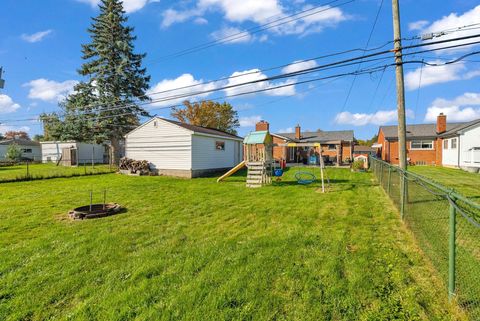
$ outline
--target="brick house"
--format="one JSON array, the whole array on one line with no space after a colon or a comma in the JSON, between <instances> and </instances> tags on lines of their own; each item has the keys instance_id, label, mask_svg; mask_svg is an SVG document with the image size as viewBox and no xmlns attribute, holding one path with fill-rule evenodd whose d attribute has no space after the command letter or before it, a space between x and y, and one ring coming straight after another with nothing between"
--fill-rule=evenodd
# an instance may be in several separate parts
<instances>
[{"instance_id":1,"label":"brick house","mask_svg":"<svg viewBox=\"0 0 480 321\"><path fill-rule=\"evenodd\" d=\"M442 147L444 134L454 131L467 123L447 123L447 117L442 113L437 116L437 120L435 124L421 124L407 125L407 160L409 164L424 165L442 165ZM380 126L378 134L378 138L377 145L381 146L377 149L377 156L383 160L393 164L399 164L398 153L398 126Z\"/></svg>"},{"instance_id":2,"label":"brick house","mask_svg":"<svg viewBox=\"0 0 480 321\"><path fill-rule=\"evenodd\" d=\"M352 130L340 131L328 131L302 132L301 127L297 125L294 133L271 133L273 140L273 157L277 160L285 160L289 163L300 163L306 161L310 152L318 155L318 149L311 147L299 147L277 146L290 143L321 143L322 154L327 162L339 164L352 160L352 156L354 141L354 133ZM265 121L261 121L256 124L256 131L269 130L269 123Z\"/></svg>"}]
</instances>

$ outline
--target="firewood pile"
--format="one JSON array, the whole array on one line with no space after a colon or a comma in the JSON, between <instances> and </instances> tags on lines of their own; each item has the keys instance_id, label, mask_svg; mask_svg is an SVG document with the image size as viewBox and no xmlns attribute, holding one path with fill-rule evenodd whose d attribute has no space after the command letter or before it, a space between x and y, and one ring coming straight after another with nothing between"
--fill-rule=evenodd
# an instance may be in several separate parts
<instances>
[{"instance_id":1,"label":"firewood pile","mask_svg":"<svg viewBox=\"0 0 480 321\"><path fill-rule=\"evenodd\" d=\"M138 161L125 157L120 159L119 168L121 170L127 170L131 172L132 173L138 173L143 175L151 173L150 172L149 162L145 160L140 160Z\"/></svg>"}]
</instances>

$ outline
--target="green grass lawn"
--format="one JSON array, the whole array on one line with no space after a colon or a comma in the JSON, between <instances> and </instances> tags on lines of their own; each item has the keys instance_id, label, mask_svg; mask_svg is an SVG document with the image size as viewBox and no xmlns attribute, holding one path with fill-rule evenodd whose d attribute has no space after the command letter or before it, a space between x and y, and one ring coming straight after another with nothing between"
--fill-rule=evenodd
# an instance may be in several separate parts
<instances>
[{"instance_id":1,"label":"green grass lawn","mask_svg":"<svg viewBox=\"0 0 480 321\"><path fill-rule=\"evenodd\" d=\"M282 182L259 189L247 189L241 173L218 185L213 178L188 180L163 177L129 177L115 174L0 184L0 320L456 320L465 317L448 302L444 284L422 256L391 203L369 173L353 173L345 169L328 169L332 187L326 195L318 192L319 185L299 186L292 179L295 169L290 169ZM104 188L108 190L108 200L120 203L128 209L125 213L96 220L70 221L66 214L69 209L89 203L89 190L95 191L95 201L101 201Z\"/></svg>"},{"instance_id":2,"label":"green grass lawn","mask_svg":"<svg viewBox=\"0 0 480 321\"><path fill-rule=\"evenodd\" d=\"M73 167L59 165L57 167L55 163L48 163L40 164L36 163L28 165L28 174L30 179L39 179L53 177L66 177L96 174L110 172L110 167L107 165L95 164L92 169L92 165ZM23 180L27 178L27 164L19 164L12 166L0 166L0 182L6 182L19 180Z\"/></svg>"},{"instance_id":3,"label":"green grass lawn","mask_svg":"<svg viewBox=\"0 0 480 321\"><path fill-rule=\"evenodd\" d=\"M408 170L431 179L447 187L453 188L458 192L470 198L476 199L480 202L480 174L476 173L471 173L458 169L441 167L427 166L410 166Z\"/></svg>"}]
</instances>

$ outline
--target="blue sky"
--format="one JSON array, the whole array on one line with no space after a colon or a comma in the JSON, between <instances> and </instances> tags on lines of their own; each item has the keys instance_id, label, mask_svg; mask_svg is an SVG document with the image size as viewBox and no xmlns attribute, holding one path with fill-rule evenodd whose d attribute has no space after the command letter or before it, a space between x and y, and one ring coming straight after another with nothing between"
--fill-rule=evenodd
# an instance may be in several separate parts
<instances>
[{"instance_id":1,"label":"blue sky","mask_svg":"<svg viewBox=\"0 0 480 321\"><path fill-rule=\"evenodd\" d=\"M137 37L136 51L148 53L144 63L151 75L151 92L195 84L201 84L193 90L219 88L229 80L204 85L200 82L250 72L247 76L230 79L230 83L246 81L287 71L280 69L251 74L251 72L331 53L365 46L381 1L375 0L357 0L335 8L327 7L322 12L288 24L243 37L234 41L172 59L164 56L267 23L274 17L282 17L329 2L308 0L182 0L125 0L124 4L129 16L129 25L134 26ZM87 32L92 16L98 15L97 0L1 0L0 5L0 66L4 67L5 88L0 91L0 131L26 129L32 135L42 132L39 122L19 119L36 118L39 113L58 110L58 103L80 78L75 71L82 64L80 49L81 44L90 41ZM293 86L249 96L226 99L238 110L242 126L238 132L242 135L250 131L256 120L264 119L270 122L272 131L290 131L298 122L304 130L330 130L353 129L357 138L369 138L378 131L378 125L394 124L396 103L393 68L387 68L384 73L357 76L349 98L345 104L353 76ZM450 121L465 121L480 117L480 56L471 56L461 63L439 67L405 66L406 102L409 123L431 122L439 112L445 112ZM403 38L480 22L480 2L472 0L403 0L400 5ZM385 0L370 42L370 47L381 45L392 39L391 1ZM320 72L295 78L266 83L234 91L213 93L201 98L212 98L253 89L261 89L341 72L355 71L358 67L352 66L343 69ZM414 58L431 62L441 62L458 57L476 49L467 46L461 50L424 53ZM290 70L317 65L359 55L355 54L318 60L290 66ZM153 115L169 116L168 110L158 108L166 105L149 106ZM446 35L439 39L478 33L480 29L473 29ZM404 45L419 42L407 40ZM392 62L391 58L383 62Z\"/></svg>"}]
</instances>

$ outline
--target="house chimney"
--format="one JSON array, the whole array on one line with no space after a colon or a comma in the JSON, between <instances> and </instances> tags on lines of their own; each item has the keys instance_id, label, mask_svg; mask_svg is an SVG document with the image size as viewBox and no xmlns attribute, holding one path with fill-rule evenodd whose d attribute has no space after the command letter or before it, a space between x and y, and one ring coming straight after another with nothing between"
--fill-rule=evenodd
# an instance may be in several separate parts
<instances>
[{"instance_id":1,"label":"house chimney","mask_svg":"<svg viewBox=\"0 0 480 321\"><path fill-rule=\"evenodd\" d=\"M256 123L256 127L255 130L258 131L269 131L269 123L267 121L261 120L260 121Z\"/></svg>"},{"instance_id":2,"label":"house chimney","mask_svg":"<svg viewBox=\"0 0 480 321\"><path fill-rule=\"evenodd\" d=\"M437 134L439 134L444 133L447 129L447 125L446 120L447 116L442 113L440 113L437 117L436 130Z\"/></svg>"},{"instance_id":3,"label":"house chimney","mask_svg":"<svg viewBox=\"0 0 480 321\"><path fill-rule=\"evenodd\" d=\"M295 139L300 139L301 137L301 129L299 124L297 124L297 126L295 128Z\"/></svg>"}]
</instances>

